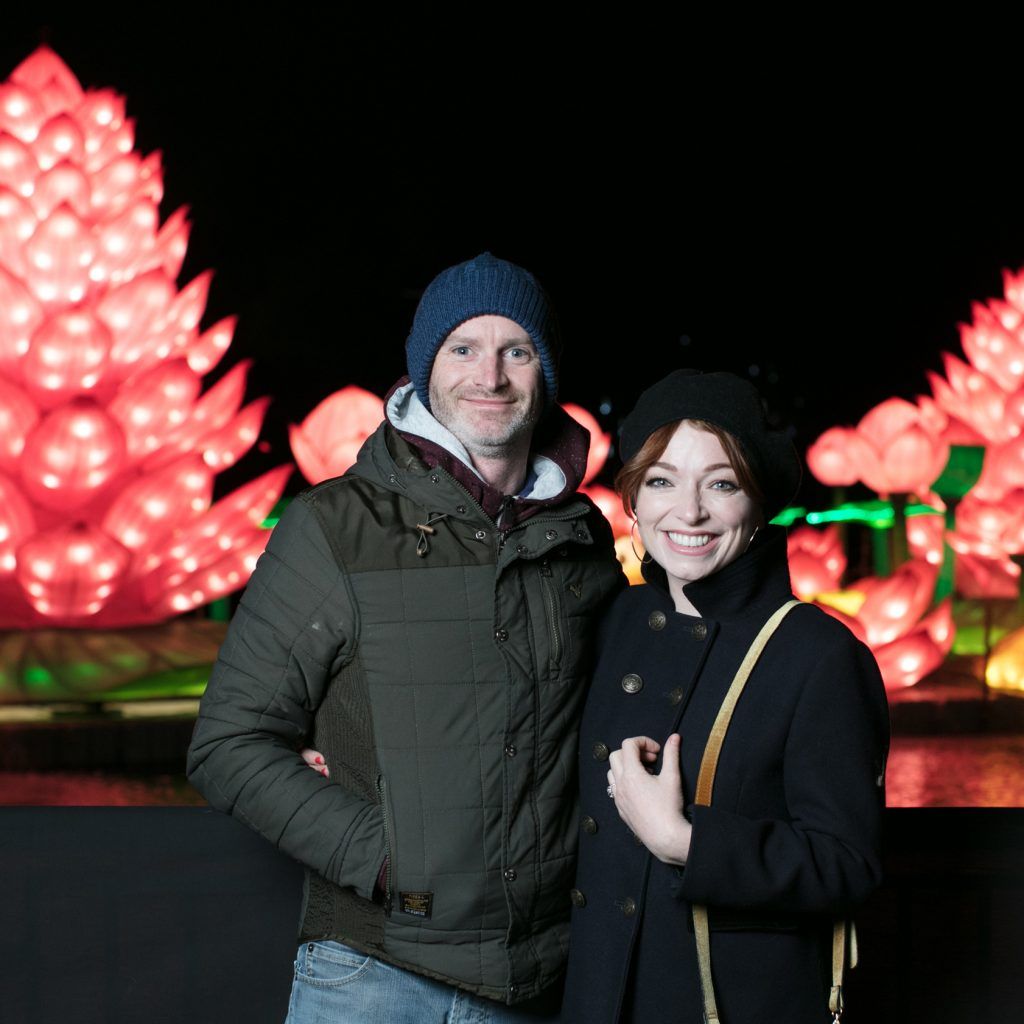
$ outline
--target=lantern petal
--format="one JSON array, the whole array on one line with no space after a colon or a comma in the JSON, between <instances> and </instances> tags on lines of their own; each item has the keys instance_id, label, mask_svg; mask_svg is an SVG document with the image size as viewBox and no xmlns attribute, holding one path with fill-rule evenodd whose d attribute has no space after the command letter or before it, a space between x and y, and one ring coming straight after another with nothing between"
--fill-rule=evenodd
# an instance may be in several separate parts
<instances>
[{"instance_id":1,"label":"lantern petal","mask_svg":"<svg viewBox=\"0 0 1024 1024\"><path fill-rule=\"evenodd\" d=\"M847 428L835 427L826 431L811 445L806 454L806 462L814 476L822 483L828 486L849 486L857 482L860 477L860 470L852 449L855 442L855 433Z\"/></svg>"},{"instance_id":2,"label":"lantern petal","mask_svg":"<svg viewBox=\"0 0 1024 1024\"><path fill-rule=\"evenodd\" d=\"M867 596L856 617L865 627L868 642L873 650L880 645L889 643L907 634L922 616L930 603L938 573L938 567L916 559L903 564L888 578L875 580L873 586L866 588Z\"/></svg>"},{"instance_id":3,"label":"lantern petal","mask_svg":"<svg viewBox=\"0 0 1024 1024\"><path fill-rule=\"evenodd\" d=\"M96 614L106 605L115 591L130 562L129 553L100 530L82 522L36 534L18 548L16 575L30 605L41 615L51 620L87 618Z\"/></svg>"},{"instance_id":4,"label":"lantern petal","mask_svg":"<svg viewBox=\"0 0 1024 1024\"><path fill-rule=\"evenodd\" d=\"M932 640L927 631L917 631L910 635L873 650L886 689L898 689L912 686L940 666L944 658L944 653Z\"/></svg>"},{"instance_id":5,"label":"lantern petal","mask_svg":"<svg viewBox=\"0 0 1024 1024\"><path fill-rule=\"evenodd\" d=\"M40 178L31 197L31 209L35 218L46 220L62 204L68 205L75 215L83 220L90 216L91 190L88 180L81 170L69 163L63 162L57 164Z\"/></svg>"},{"instance_id":6,"label":"lantern petal","mask_svg":"<svg viewBox=\"0 0 1024 1024\"><path fill-rule=\"evenodd\" d=\"M215 431L203 437L198 443L203 458L207 465L218 471L233 465L248 451L258 438L261 425L270 401L270 398L262 398L254 401L244 408L232 421Z\"/></svg>"},{"instance_id":7,"label":"lantern petal","mask_svg":"<svg viewBox=\"0 0 1024 1024\"><path fill-rule=\"evenodd\" d=\"M195 404L200 387L200 380L190 369L185 360L177 359L161 364L128 382L110 404L110 411L124 432L129 459L140 460L152 453L164 450L168 436L189 422L189 415Z\"/></svg>"},{"instance_id":8,"label":"lantern petal","mask_svg":"<svg viewBox=\"0 0 1024 1024\"><path fill-rule=\"evenodd\" d=\"M83 94L81 86L74 74L52 49L44 45L38 48L12 71L10 77L11 81L30 88L32 92L43 99L43 108L47 113L58 110L74 108L81 101Z\"/></svg>"},{"instance_id":9,"label":"lantern petal","mask_svg":"<svg viewBox=\"0 0 1024 1024\"><path fill-rule=\"evenodd\" d=\"M0 132L6 133L14 137L24 144L33 142L46 119L46 111L34 90L12 81L0 84Z\"/></svg>"},{"instance_id":10,"label":"lantern petal","mask_svg":"<svg viewBox=\"0 0 1024 1024\"><path fill-rule=\"evenodd\" d=\"M103 379L112 340L105 326L88 310L70 310L50 316L33 334L29 348L20 364L28 393L42 408L49 408L96 389Z\"/></svg>"},{"instance_id":11,"label":"lantern petal","mask_svg":"<svg viewBox=\"0 0 1024 1024\"><path fill-rule=\"evenodd\" d=\"M590 439L586 471L582 483L585 485L596 477L606 462L611 444L611 435L602 431L596 418L582 407L568 402L562 406L563 410L588 431Z\"/></svg>"},{"instance_id":12,"label":"lantern petal","mask_svg":"<svg viewBox=\"0 0 1024 1024\"><path fill-rule=\"evenodd\" d=\"M293 457L307 482L314 485L338 475L332 472L329 466L324 460L319 449L305 435L300 427L293 425L289 425L289 441Z\"/></svg>"},{"instance_id":13,"label":"lantern petal","mask_svg":"<svg viewBox=\"0 0 1024 1024\"><path fill-rule=\"evenodd\" d=\"M206 374L215 367L231 344L237 322L237 316L229 316L219 321L188 345L185 356L190 368L197 374Z\"/></svg>"},{"instance_id":14,"label":"lantern petal","mask_svg":"<svg viewBox=\"0 0 1024 1024\"><path fill-rule=\"evenodd\" d=\"M15 483L8 477L0 475L0 576L8 576L15 570L17 562L15 553L22 542L31 537L35 531L35 523L30 504Z\"/></svg>"},{"instance_id":15,"label":"lantern petal","mask_svg":"<svg viewBox=\"0 0 1024 1024\"><path fill-rule=\"evenodd\" d=\"M74 163L81 163L84 156L84 137L75 119L65 112L60 112L51 117L41 128L31 147L33 155L40 169L46 172L64 160L68 160Z\"/></svg>"},{"instance_id":16,"label":"lantern petal","mask_svg":"<svg viewBox=\"0 0 1024 1024\"><path fill-rule=\"evenodd\" d=\"M35 297L13 276L0 267L0 365L14 365L29 349L32 334L43 320L43 311Z\"/></svg>"},{"instance_id":17,"label":"lantern petal","mask_svg":"<svg viewBox=\"0 0 1024 1024\"><path fill-rule=\"evenodd\" d=\"M156 472L145 475L123 489L108 510L102 524L105 532L133 552L145 552L187 522L198 517L208 509L212 495L213 473L198 456L191 455Z\"/></svg>"},{"instance_id":18,"label":"lantern petal","mask_svg":"<svg viewBox=\"0 0 1024 1024\"><path fill-rule=\"evenodd\" d=\"M21 460L21 477L26 490L33 500L46 508L58 510L76 509L92 500L122 468L125 456L124 436L118 423L104 410L88 399L77 399L52 411L37 423L28 434Z\"/></svg>"},{"instance_id":19,"label":"lantern petal","mask_svg":"<svg viewBox=\"0 0 1024 1024\"><path fill-rule=\"evenodd\" d=\"M366 438L375 431L383 416L383 404L380 398L360 388L350 386L333 393L319 403L302 422L296 433L290 432L290 438L301 437L302 460L293 445L293 453L307 479L311 479L306 467L314 475L323 474L320 479L341 475L355 462L356 455Z\"/></svg>"}]
</instances>

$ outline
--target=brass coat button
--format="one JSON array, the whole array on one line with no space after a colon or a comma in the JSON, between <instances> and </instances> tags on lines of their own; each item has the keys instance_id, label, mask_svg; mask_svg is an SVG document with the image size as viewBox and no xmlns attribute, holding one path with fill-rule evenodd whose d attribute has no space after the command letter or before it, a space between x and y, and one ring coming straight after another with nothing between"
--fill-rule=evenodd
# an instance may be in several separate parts
<instances>
[{"instance_id":1,"label":"brass coat button","mask_svg":"<svg viewBox=\"0 0 1024 1024\"><path fill-rule=\"evenodd\" d=\"M570 892L570 900L573 906L579 908L583 908L586 904L586 899L583 893L579 890L574 888Z\"/></svg>"},{"instance_id":2,"label":"brass coat button","mask_svg":"<svg viewBox=\"0 0 1024 1024\"><path fill-rule=\"evenodd\" d=\"M598 742L593 745L593 757L600 761L604 761L608 759L610 751L608 746L602 742Z\"/></svg>"},{"instance_id":3,"label":"brass coat button","mask_svg":"<svg viewBox=\"0 0 1024 1024\"><path fill-rule=\"evenodd\" d=\"M667 696L669 701L673 706L677 706L683 699L683 690L677 687L670 691Z\"/></svg>"},{"instance_id":4,"label":"brass coat button","mask_svg":"<svg viewBox=\"0 0 1024 1024\"><path fill-rule=\"evenodd\" d=\"M628 694L637 694L643 687L643 680L637 673L630 673L623 677L621 684L622 689Z\"/></svg>"},{"instance_id":5,"label":"brass coat button","mask_svg":"<svg viewBox=\"0 0 1024 1024\"><path fill-rule=\"evenodd\" d=\"M592 817L588 815L582 818L581 825L583 831L590 835L595 835L598 831L598 822Z\"/></svg>"},{"instance_id":6,"label":"brass coat button","mask_svg":"<svg viewBox=\"0 0 1024 1024\"><path fill-rule=\"evenodd\" d=\"M634 915L636 911L636 903L630 896L622 900L617 901L617 905L625 917L629 917Z\"/></svg>"},{"instance_id":7,"label":"brass coat button","mask_svg":"<svg viewBox=\"0 0 1024 1024\"><path fill-rule=\"evenodd\" d=\"M703 622L695 624L692 628L692 635L697 640L703 640L706 638L708 630L706 625Z\"/></svg>"},{"instance_id":8,"label":"brass coat button","mask_svg":"<svg viewBox=\"0 0 1024 1024\"><path fill-rule=\"evenodd\" d=\"M665 613L659 610L654 610L649 617L648 622L651 629L657 631L661 630L665 627L667 620Z\"/></svg>"}]
</instances>

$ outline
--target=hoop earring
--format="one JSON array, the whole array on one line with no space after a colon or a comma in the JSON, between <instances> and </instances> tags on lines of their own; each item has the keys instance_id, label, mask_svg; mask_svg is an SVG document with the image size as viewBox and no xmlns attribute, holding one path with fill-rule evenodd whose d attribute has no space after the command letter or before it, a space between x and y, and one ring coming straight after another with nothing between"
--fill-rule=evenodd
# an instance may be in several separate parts
<instances>
[{"instance_id":1,"label":"hoop earring","mask_svg":"<svg viewBox=\"0 0 1024 1024\"><path fill-rule=\"evenodd\" d=\"M634 539L634 531L636 531L638 526L638 520L634 518L630 533L631 548L635 556L641 565L646 565L653 561L649 553L645 550L643 557L636 551L636 547Z\"/></svg>"}]
</instances>

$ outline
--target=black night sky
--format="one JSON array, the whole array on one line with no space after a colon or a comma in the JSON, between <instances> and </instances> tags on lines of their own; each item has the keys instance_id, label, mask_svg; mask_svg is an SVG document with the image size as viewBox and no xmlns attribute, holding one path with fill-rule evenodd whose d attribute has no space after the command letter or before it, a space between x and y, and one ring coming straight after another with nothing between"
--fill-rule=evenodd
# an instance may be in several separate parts
<instances>
[{"instance_id":1,"label":"black night sky","mask_svg":"<svg viewBox=\"0 0 1024 1024\"><path fill-rule=\"evenodd\" d=\"M164 216L188 203L194 228L181 282L211 266L216 272L204 326L231 312L241 316L234 343L215 375L246 357L256 360L247 394L275 396L263 433L272 451L251 453L234 472L242 480L289 457L285 430L332 390L352 382L382 394L403 371L403 343L419 292L437 270L487 249L532 268L554 296L567 340L561 397L592 409L610 402L609 429L645 386L680 364L755 374L778 421L790 427L801 450L829 425L854 422L872 405L894 394L909 398L927 390L925 370L941 368L940 351L960 352L956 324L970 317L970 302L1001 294L1001 268L1024 266L1024 169L1017 154L1020 120L1014 97L994 77L1012 54L989 53L984 77L958 63L972 42L953 33L925 64L909 68L915 33L846 26L844 53L833 30L809 25L818 46L762 44L759 25L703 27L599 20L559 31L529 8L497 8L490 22L454 27L424 14L371 25L343 14L276 13L274 20L239 19L176 7L146 25L86 15L5 29L0 44L0 78L45 39L87 86L109 86L126 95L142 152L164 151Z\"/></svg>"}]
</instances>

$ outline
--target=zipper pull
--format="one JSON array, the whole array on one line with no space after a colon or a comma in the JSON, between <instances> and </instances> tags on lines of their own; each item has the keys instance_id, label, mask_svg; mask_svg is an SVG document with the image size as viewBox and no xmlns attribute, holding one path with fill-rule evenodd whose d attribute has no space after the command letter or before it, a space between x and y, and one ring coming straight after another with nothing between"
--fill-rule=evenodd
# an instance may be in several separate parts
<instances>
[{"instance_id":1,"label":"zipper pull","mask_svg":"<svg viewBox=\"0 0 1024 1024\"><path fill-rule=\"evenodd\" d=\"M552 571L548 559L543 559L540 564L540 574L545 577L552 577Z\"/></svg>"}]
</instances>

